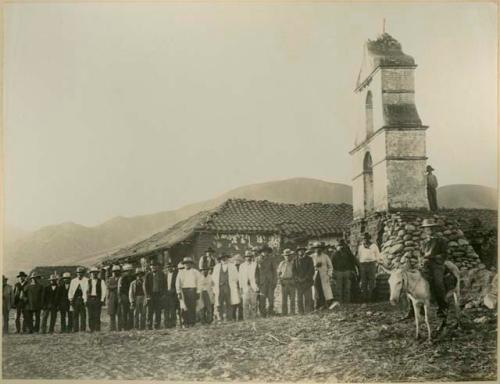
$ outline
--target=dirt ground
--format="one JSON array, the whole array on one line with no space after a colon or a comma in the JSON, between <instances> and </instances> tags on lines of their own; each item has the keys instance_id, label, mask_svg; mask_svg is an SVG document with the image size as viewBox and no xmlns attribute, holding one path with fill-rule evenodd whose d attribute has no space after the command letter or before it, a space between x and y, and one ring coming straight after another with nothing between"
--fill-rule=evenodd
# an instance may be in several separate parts
<instances>
[{"instance_id":1,"label":"dirt ground","mask_svg":"<svg viewBox=\"0 0 500 384\"><path fill-rule=\"evenodd\" d=\"M429 345L424 338L414 340L414 322L394 322L402 313L400 308L394 308L385 303L366 305L355 304L303 316L278 317L206 326L201 324L191 329L183 329L111 333L106 330L98 334L11 335L3 337L3 379L133 379L190 380L329 381L412 381L435 380L441 381L484 380L496 380L497 365L496 356L497 324L496 312L475 309L466 311L464 329L457 331L451 330L446 337ZM473 321L482 318L481 323ZM103 313L103 321L108 316Z\"/></svg>"}]
</instances>

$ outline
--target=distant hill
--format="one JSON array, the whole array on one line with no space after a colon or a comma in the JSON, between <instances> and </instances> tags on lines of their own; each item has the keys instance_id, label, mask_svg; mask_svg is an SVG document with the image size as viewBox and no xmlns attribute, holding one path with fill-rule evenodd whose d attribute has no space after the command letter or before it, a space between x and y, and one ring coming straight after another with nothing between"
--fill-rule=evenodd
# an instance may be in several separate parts
<instances>
[{"instance_id":1,"label":"distant hill","mask_svg":"<svg viewBox=\"0 0 500 384\"><path fill-rule=\"evenodd\" d=\"M189 205L176 210L132 217L116 217L97 226L89 227L73 223L66 223L48 226L27 234L23 232L21 237L10 241L8 231L5 235L4 272L9 276L21 269L29 270L35 266L47 265L78 264L88 265L105 255L111 253L124 246L135 242L167 228L180 221L202 210L211 209L230 198L240 198L260 200L267 200L286 203L322 202L327 203L352 203L351 187L347 185L306 178L295 178L286 180L261 183L239 187L213 199ZM450 185L438 189L439 204L444 207L459 207L496 209L496 190L486 187L471 185Z\"/></svg>"},{"instance_id":2,"label":"distant hill","mask_svg":"<svg viewBox=\"0 0 500 384\"><path fill-rule=\"evenodd\" d=\"M467 184L457 184L440 187L437 192L439 205L444 208L468 208L491 209L497 210L498 206L498 197L496 189L484 186Z\"/></svg>"}]
</instances>

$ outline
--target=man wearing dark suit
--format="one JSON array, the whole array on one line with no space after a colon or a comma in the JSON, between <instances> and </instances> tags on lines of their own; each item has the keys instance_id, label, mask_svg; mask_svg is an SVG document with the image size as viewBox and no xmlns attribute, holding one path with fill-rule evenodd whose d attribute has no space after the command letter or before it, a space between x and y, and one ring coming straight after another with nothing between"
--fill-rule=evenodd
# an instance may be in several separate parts
<instances>
[{"instance_id":1,"label":"man wearing dark suit","mask_svg":"<svg viewBox=\"0 0 500 384\"><path fill-rule=\"evenodd\" d=\"M274 295L277 284L277 266L272 255L272 248L266 245L258 249L258 254L256 272L256 280L259 291L259 297L258 301L259 311L262 317L265 317L274 314ZM266 300L268 302L268 306L266 309Z\"/></svg>"},{"instance_id":2,"label":"man wearing dark suit","mask_svg":"<svg viewBox=\"0 0 500 384\"><path fill-rule=\"evenodd\" d=\"M28 299L27 303L28 317L28 327L29 333L38 332L40 331L40 317L43 301L43 293L44 287L39 283L40 276L33 272L30 277L30 282L26 289L26 294ZM34 317L35 321L33 324L33 318Z\"/></svg>"},{"instance_id":3,"label":"man wearing dark suit","mask_svg":"<svg viewBox=\"0 0 500 384\"><path fill-rule=\"evenodd\" d=\"M54 331L57 316L58 306L58 300L60 292L57 285L57 281L58 277L54 274L49 277L50 284L44 288L43 293L42 308L43 312L42 319L41 329L44 334L47 332L47 321L50 315L49 333L53 333Z\"/></svg>"},{"instance_id":4,"label":"man wearing dark suit","mask_svg":"<svg viewBox=\"0 0 500 384\"><path fill-rule=\"evenodd\" d=\"M175 283L177 278L178 270L172 262L167 265L166 282L166 287L164 298L164 320L165 328L170 328L175 327L176 323L176 315L180 304L177 295Z\"/></svg>"},{"instance_id":5,"label":"man wearing dark suit","mask_svg":"<svg viewBox=\"0 0 500 384\"><path fill-rule=\"evenodd\" d=\"M22 271L17 275L18 281L14 287L14 305L16 309L16 316L15 320L16 332L20 333L22 329L22 332L25 333L29 331L28 326L28 321L29 313L27 309L27 303L28 299L26 293L26 289L29 283L26 273ZM21 316L22 318L22 328L21 327Z\"/></svg>"},{"instance_id":6,"label":"man wearing dark suit","mask_svg":"<svg viewBox=\"0 0 500 384\"><path fill-rule=\"evenodd\" d=\"M144 283L145 289L146 301L148 312L147 321L148 319L148 328L153 329L153 314L154 316L155 329L159 329L161 324L162 300L163 302L164 293L167 286L165 275L161 270L160 264L154 260L151 264L153 270L146 274Z\"/></svg>"},{"instance_id":7,"label":"man wearing dark suit","mask_svg":"<svg viewBox=\"0 0 500 384\"><path fill-rule=\"evenodd\" d=\"M304 247L299 247L296 249L298 256L294 261L294 267L295 271L299 314L303 314L312 311L313 308L312 291L314 272L314 264L312 259L309 255L305 254L306 248Z\"/></svg>"},{"instance_id":8,"label":"man wearing dark suit","mask_svg":"<svg viewBox=\"0 0 500 384\"><path fill-rule=\"evenodd\" d=\"M73 313L70 309L70 302L68 298L68 293L70 285L71 277L71 272L64 272L58 288L58 307L60 312L61 326L61 333L70 332L73 330Z\"/></svg>"}]
</instances>

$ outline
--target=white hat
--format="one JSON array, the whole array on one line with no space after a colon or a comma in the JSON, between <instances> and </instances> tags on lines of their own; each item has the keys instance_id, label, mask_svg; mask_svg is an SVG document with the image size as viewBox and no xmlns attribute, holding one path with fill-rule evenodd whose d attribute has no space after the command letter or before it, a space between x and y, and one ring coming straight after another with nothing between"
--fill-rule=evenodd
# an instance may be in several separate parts
<instances>
[{"instance_id":1,"label":"white hat","mask_svg":"<svg viewBox=\"0 0 500 384\"><path fill-rule=\"evenodd\" d=\"M99 272L99 270L96 266L92 266L89 271L89 272L93 273L91 272Z\"/></svg>"},{"instance_id":2,"label":"white hat","mask_svg":"<svg viewBox=\"0 0 500 384\"><path fill-rule=\"evenodd\" d=\"M62 276L62 278L71 278L71 273L69 272L64 272Z\"/></svg>"},{"instance_id":3,"label":"white hat","mask_svg":"<svg viewBox=\"0 0 500 384\"><path fill-rule=\"evenodd\" d=\"M123 267L123 271L126 271L133 270L133 266L130 264L125 264Z\"/></svg>"},{"instance_id":4,"label":"white hat","mask_svg":"<svg viewBox=\"0 0 500 384\"><path fill-rule=\"evenodd\" d=\"M119 265L113 265L112 268L112 272L117 271L121 271L121 269Z\"/></svg>"}]
</instances>

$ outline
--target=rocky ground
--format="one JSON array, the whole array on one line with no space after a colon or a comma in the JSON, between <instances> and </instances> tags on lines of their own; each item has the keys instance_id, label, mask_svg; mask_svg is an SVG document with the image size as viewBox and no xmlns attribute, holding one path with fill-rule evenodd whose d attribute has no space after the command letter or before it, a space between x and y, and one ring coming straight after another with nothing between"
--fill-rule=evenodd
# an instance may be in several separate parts
<instances>
[{"instance_id":1,"label":"rocky ground","mask_svg":"<svg viewBox=\"0 0 500 384\"><path fill-rule=\"evenodd\" d=\"M98 334L10 335L3 338L3 379L139 379L228 381L233 380L285 381L412 381L435 380L443 381L496 380L497 365L496 356L497 324L496 312L478 308L466 309L463 329L449 332L446 337L429 345L424 339L414 340L414 322L394 322L402 313L400 308L394 308L385 303L368 305L355 304L303 316L278 317L248 321L183 329L113 333L105 331Z\"/></svg>"}]
</instances>

